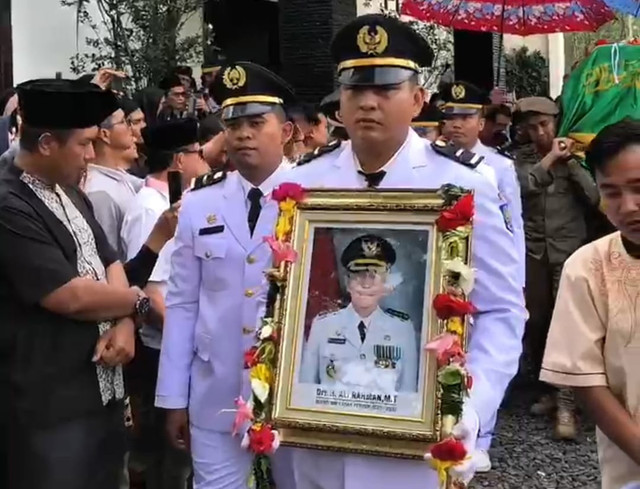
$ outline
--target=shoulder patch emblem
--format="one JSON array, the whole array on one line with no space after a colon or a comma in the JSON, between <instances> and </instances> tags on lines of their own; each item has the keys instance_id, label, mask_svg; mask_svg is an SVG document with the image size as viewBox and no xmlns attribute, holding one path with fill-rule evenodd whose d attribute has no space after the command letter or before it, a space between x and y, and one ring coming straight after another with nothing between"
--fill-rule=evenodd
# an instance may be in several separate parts
<instances>
[{"instance_id":1,"label":"shoulder patch emblem","mask_svg":"<svg viewBox=\"0 0 640 489\"><path fill-rule=\"evenodd\" d=\"M503 217L506 229L512 234L514 233L514 229L512 219L511 212L509 206L507 202L503 201L500 205L500 211Z\"/></svg>"},{"instance_id":2,"label":"shoulder patch emblem","mask_svg":"<svg viewBox=\"0 0 640 489\"><path fill-rule=\"evenodd\" d=\"M214 185L223 181L226 179L227 173L225 170L215 170L210 172L195 179L192 189L193 191L197 190Z\"/></svg>"},{"instance_id":3,"label":"shoulder patch emblem","mask_svg":"<svg viewBox=\"0 0 640 489\"><path fill-rule=\"evenodd\" d=\"M484 159L484 157L472 152L459 147L453 143L442 140L437 140L430 145L434 151L438 154L470 168L475 169Z\"/></svg>"},{"instance_id":4,"label":"shoulder patch emblem","mask_svg":"<svg viewBox=\"0 0 640 489\"><path fill-rule=\"evenodd\" d=\"M313 151L302 156L297 162L296 166L301 166L306 164L326 154L328 154L336 150L341 147L342 141L338 140L335 140L324 146L318 148Z\"/></svg>"},{"instance_id":5,"label":"shoulder patch emblem","mask_svg":"<svg viewBox=\"0 0 640 489\"><path fill-rule=\"evenodd\" d=\"M409 314L406 313L401 311L396 310L391 308L388 308L384 310L385 313L389 315L400 319L404 321L408 321L410 318Z\"/></svg>"}]
</instances>

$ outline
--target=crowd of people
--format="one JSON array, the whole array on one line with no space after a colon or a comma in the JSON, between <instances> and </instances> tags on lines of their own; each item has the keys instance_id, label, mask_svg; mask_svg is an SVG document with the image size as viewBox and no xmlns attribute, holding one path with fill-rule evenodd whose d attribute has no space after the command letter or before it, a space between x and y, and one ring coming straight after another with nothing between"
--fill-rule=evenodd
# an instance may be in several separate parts
<instances>
[{"instance_id":1,"label":"crowd of people","mask_svg":"<svg viewBox=\"0 0 640 489\"><path fill-rule=\"evenodd\" d=\"M632 377L640 361L636 329L640 208L638 197L640 122L625 120L608 127L593 140L584 162L575 155L572 140L556 137L560 111L553 99L529 96L509 105L464 80L443 84L430 96L420 84L420 70L432 63L431 46L402 21L381 15L365 15L353 20L338 32L332 46L339 88L316 104L301 103L286 80L254 63L221 59L219 64L204 66L200 89L188 69L178 68L157 84L129 98L116 90L113 82L124 75L108 68L76 80L34 80L20 84L0 102L0 256L0 307L4 314L0 336L0 384L3 392L0 457L2 486L14 489L187 489L244 489L250 481L251 455L232 434L234 399L251 397L244 353L253 343L267 296L262 283L273 258L264 238L273 232L278 207L268 196L280 183L295 182L305 187L434 189L450 182L475 191L472 259L477 281L470 298L476 308L468 345L469 367L475 382L456 430L471 456L453 471L461 483L468 483L476 472L491 471L489 451L500 405L517 371L541 396L530 412L554 416L553 437L568 441L578 436L574 395L597 420L603 489L619 489L640 480L639 392ZM281 447L274 455L273 483L279 489L437 488L439 479L429 465L420 461Z\"/></svg>"}]
</instances>

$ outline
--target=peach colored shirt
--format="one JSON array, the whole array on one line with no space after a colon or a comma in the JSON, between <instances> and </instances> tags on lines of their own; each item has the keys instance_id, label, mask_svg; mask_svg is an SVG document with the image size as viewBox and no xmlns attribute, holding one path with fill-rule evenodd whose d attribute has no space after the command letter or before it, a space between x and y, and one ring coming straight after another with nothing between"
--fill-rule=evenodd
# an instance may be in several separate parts
<instances>
[{"instance_id":1,"label":"peach colored shirt","mask_svg":"<svg viewBox=\"0 0 640 489\"><path fill-rule=\"evenodd\" d=\"M620 233L616 232L580 248L565 263L549 334L540 379L551 384L576 387L607 386L629 412L636 422L640 423L640 283L640 260L629 257L623 246ZM603 489L619 489L628 483L640 480L640 468L601 432L596 430Z\"/></svg>"}]
</instances>

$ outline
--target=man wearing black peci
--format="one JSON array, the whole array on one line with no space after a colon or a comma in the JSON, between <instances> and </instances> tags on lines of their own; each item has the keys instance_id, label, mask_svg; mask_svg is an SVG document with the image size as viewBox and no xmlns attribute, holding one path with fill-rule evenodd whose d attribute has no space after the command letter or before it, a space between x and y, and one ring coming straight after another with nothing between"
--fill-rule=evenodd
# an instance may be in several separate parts
<instances>
[{"instance_id":1,"label":"man wearing black peci","mask_svg":"<svg viewBox=\"0 0 640 489\"><path fill-rule=\"evenodd\" d=\"M94 155L92 143L98 132L97 124L118 107L114 94L82 82L63 80L35 80L18 86L23 122L19 152L14 162L0 170L0 307L3 317L0 339L0 384L5 412L0 417L9 460L0 461L9 468L8 488L17 489L116 489L121 471L124 452L122 366L134 356L134 316L149 313L149 299L137 288L129 286L124 270L94 217L90 201L76 188L83 170Z\"/></svg>"}]
</instances>

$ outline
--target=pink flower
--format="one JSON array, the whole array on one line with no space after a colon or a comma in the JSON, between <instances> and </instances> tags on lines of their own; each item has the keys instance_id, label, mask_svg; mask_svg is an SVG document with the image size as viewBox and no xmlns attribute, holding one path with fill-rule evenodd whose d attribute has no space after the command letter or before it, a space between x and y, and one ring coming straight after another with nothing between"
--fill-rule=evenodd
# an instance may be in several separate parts
<instances>
[{"instance_id":1,"label":"pink flower","mask_svg":"<svg viewBox=\"0 0 640 489\"><path fill-rule=\"evenodd\" d=\"M461 347L459 339L456 335L450 333L446 333L439 336L425 346L425 350L435 352L437 356L437 361L439 366L447 365L453 361L462 365L465 363L465 354Z\"/></svg>"},{"instance_id":2,"label":"pink flower","mask_svg":"<svg viewBox=\"0 0 640 489\"><path fill-rule=\"evenodd\" d=\"M272 251L274 260L274 265L277 267L284 263L294 263L297 259L297 253L292 247L290 243L286 243L278 240L274 237L270 236L264 237L264 241L268 243Z\"/></svg>"},{"instance_id":3,"label":"pink flower","mask_svg":"<svg viewBox=\"0 0 640 489\"><path fill-rule=\"evenodd\" d=\"M245 402L242 396L235 399L235 404L237 409L233 410L221 410L220 413L227 412L235 412L236 414L232 426L232 436L236 436L241 428L246 422L254 420L253 412L253 408L250 402Z\"/></svg>"},{"instance_id":4,"label":"pink flower","mask_svg":"<svg viewBox=\"0 0 640 489\"><path fill-rule=\"evenodd\" d=\"M287 182L281 184L276 188L272 192L272 197L275 201L280 202L290 199L298 203L304 199L304 189L298 184Z\"/></svg>"}]
</instances>

